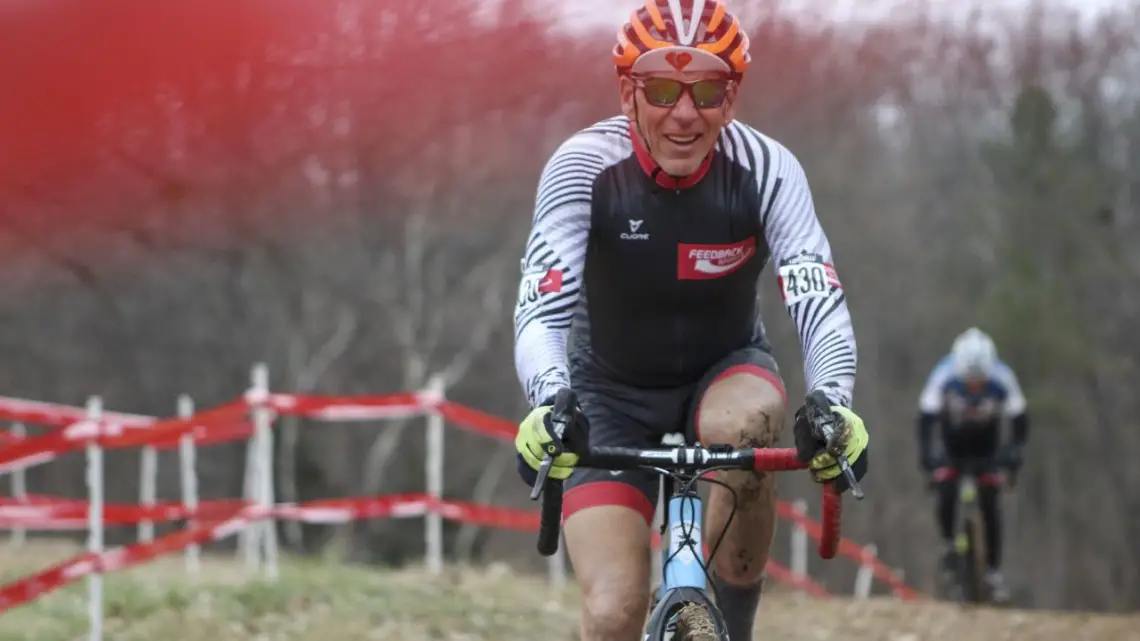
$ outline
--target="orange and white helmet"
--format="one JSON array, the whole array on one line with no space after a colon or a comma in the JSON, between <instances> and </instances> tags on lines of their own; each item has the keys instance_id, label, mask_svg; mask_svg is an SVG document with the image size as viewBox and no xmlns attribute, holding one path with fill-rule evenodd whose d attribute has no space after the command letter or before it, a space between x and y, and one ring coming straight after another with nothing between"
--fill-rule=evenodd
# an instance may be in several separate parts
<instances>
[{"instance_id":1,"label":"orange and white helmet","mask_svg":"<svg viewBox=\"0 0 1140 641\"><path fill-rule=\"evenodd\" d=\"M729 12L722 0L647 0L643 6L633 12L629 20L617 33L618 41L613 51L615 62L619 75L675 71L721 71L739 79L750 65L749 41L738 18Z\"/></svg>"}]
</instances>

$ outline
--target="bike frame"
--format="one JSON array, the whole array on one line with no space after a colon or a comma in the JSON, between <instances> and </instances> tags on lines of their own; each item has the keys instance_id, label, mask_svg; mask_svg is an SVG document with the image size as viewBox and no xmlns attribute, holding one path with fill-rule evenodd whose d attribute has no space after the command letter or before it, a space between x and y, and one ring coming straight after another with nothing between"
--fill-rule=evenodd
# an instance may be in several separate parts
<instances>
[{"instance_id":1,"label":"bike frame","mask_svg":"<svg viewBox=\"0 0 1140 641\"><path fill-rule=\"evenodd\" d=\"M685 587L703 590L707 589L706 576L701 566L702 547L703 502L696 489L696 485L691 485L686 492L683 488L677 488L675 478L666 475L661 478L659 505L665 510L661 534L668 533L668 545L662 547L662 583L657 597L662 598L669 589ZM684 445L684 438L664 438L661 445Z\"/></svg>"},{"instance_id":2,"label":"bike frame","mask_svg":"<svg viewBox=\"0 0 1140 641\"><path fill-rule=\"evenodd\" d=\"M979 528L982 517L978 503L978 484L975 475L969 471L960 475L958 480L959 484L958 501L954 545L958 558L958 582L963 600L967 602L979 602L983 600L983 550L984 543L979 537Z\"/></svg>"},{"instance_id":3,"label":"bike frame","mask_svg":"<svg viewBox=\"0 0 1140 641\"><path fill-rule=\"evenodd\" d=\"M977 508L978 484L974 474L967 472L958 477L958 490L957 497L958 505L955 510L956 518L954 529L955 534L954 545L956 551L960 554L965 554L971 550L971 545L968 537L967 526Z\"/></svg>"},{"instance_id":4,"label":"bike frame","mask_svg":"<svg viewBox=\"0 0 1140 641\"><path fill-rule=\"evenodd\" d=\"M996 473L981 471L989 467L989 459L968 459L946 468L937 475L940 480L956 480L958 484L956 502L953 545L957 557L955 570L958 596L961 600L972 603L986 601L983 578L985 565L984 517L977 498L981 487L1002 487L1003 478Z\"/></svg>"},{"instance_id":5,"label":"bike frame","mask_svg":"<svg viewBox=\"0 0 1140 641\"><path fill-rule=\"evenodd\" d=\"M663 638L666 629L673 621L679 607L688 604L698 604L706 607L716 626L719 638L727 638L727 632L721 611L709 600L707 580L703 565L703 502L693 483L681 487L672 476L663 475L660 486L659 508L664 509L661 535L668 533L668 544L662 547L661 555L662 569L662 581L657 592L657 600L645 629L645 639L652 641ZM684 439L667 437L661 442L665 446L683 444Z\"/></svg>"},{"instance_id":6,"label":"bike frame","mask_svg":"<svg viewBox=\"0 0 1140 641\"><path fill-rule=\"evenodd\" d=\"M662 565L663 571L662 596L665 590L682 587L707 589L707 578L701 566L703 548L702 544L703 506L702 500L693 487L686 492L680 491L672 493L667 500L665 526L669 534L669 543L662 551ZM672 479L666 479L665 484L667 488L675 484Z\"/></svg>"}]
</instances>

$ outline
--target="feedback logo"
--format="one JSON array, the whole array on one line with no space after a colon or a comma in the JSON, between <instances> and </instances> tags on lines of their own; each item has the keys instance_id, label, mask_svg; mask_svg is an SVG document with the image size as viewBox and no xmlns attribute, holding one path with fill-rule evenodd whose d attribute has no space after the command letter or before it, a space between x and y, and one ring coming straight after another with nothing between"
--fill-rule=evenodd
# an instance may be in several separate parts
<instances>
[{"instance_id":1,"label":"feedback logo","mask_svg":"<svg viewBox=\"0 0 1140 641\"><path fill-rule=\"evenodd\" d=\"M736 243L720 245L694 244L678 243L678 279L685 280L715 279L732 273L748 262L756 253L756 237L752 237Z\"/></svg>"}]
</instances>

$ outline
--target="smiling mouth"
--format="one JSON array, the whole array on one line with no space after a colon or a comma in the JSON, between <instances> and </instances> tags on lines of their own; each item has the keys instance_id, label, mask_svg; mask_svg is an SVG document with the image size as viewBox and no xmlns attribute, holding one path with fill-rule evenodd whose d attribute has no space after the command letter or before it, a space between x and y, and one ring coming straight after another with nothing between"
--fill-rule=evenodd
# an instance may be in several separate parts
<instances>
[{"instance_id":1,"label":"smiling mouth","mask_svg":"<svg viewBox=\"0 0 1140 641\"><path fill-rule=\"evenodd\" d=\"M700 135L679 136L673 135L665 135L665 138L675 145L683 147L695 144L701 137Z\"/></svg>"}]
</instances>

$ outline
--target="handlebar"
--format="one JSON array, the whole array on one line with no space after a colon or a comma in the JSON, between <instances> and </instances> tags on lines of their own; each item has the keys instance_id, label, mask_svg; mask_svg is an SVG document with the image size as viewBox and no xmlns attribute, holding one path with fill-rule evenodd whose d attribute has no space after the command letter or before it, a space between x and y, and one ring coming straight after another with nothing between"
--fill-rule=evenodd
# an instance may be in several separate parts
<instances>
[{"instance_id":1,"label":"handlebar","mask_svg":"<svg viewBox=\"0 0 1140 641\"><path fill-rule=\"evenodd\" d=\"M965 476L972 477L976 483L982 486L1012 488L1016 486L1018 474L1018 470L991 465L977 469L971 469L968 465L961 469L953 464L947 464L934 469L927 477L927 488L933 490L942 482L957 481Z\"/></svg>"},{"instance_id":2,"label":"handlebar","mask_svg":"<svg viewBox=\"0 0 1140 641\"><path fill-rule=\"evenodd\" d=\"M716 469L778 472L805 469L809 466L799 460L796 450L791 448L735 449L728 446L705 447L700 444L665 448L594 447L579 456L577 467L613 470L649 469L663 473L684 473L696 475ZM535 501L541 493L543 499L537 548L542 556L550 556L557 551L560 534L562 506L562 483L547 480L553 460L548 453L541 463L530 497ZM823 485L822 512L822 531L818 551L823 559L833 558L838 550L841 529L842 497L831 482ZM576 405L573 392L564 388L556 395L551 419L555 433L560 439L573 417ZM819 412L817 406L828 401L813 394L808 399L809 418L817 428L822 424L833 431L818 430L831 447L834 442L834 419L829 412ZM854 495L860 499L863 495L849 466L845 466L846 457L839 462L848 478Z\"/></svg>"}]
</instances>

